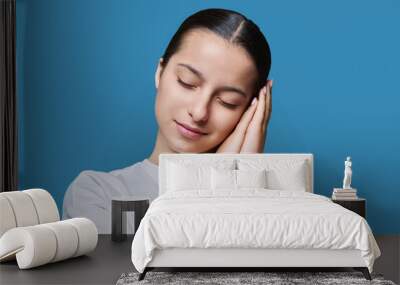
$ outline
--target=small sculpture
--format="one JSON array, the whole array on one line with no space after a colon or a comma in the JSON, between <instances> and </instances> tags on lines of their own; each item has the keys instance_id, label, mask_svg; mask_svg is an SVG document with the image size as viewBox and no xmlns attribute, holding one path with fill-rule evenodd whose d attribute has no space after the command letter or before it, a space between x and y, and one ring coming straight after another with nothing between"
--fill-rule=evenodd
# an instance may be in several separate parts
<instances>
[{"instance_id":1,"label":"small sculpture","mask_svg":"<svg viewBox=\"0 0 400 285\"><path fill-rule=\"evenodd\" d=\"M353 189L351 188L352 170L352 164L351 157L347 157L346 161L345 162L344 178L343 183L343 189Z\"/></svg>"}]
</instances>

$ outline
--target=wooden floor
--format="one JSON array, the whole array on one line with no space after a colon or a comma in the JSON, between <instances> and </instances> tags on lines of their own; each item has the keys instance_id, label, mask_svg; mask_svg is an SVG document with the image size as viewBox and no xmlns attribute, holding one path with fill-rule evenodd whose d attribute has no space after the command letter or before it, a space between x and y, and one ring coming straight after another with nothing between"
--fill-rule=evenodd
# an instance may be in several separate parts
<instances>
[{"instance_id":1,"label":"wooden floor","mask_svg":"<svg viewBox=\"0 0 400 285\"><path fill-rule=\"evenodd\" d=\"M381 251L381 256L376 261L374 267L374 272L383 274L386 279L391 280L397 284L400 284L400 235L374 235Z\"/></svg>"}]
</instances>

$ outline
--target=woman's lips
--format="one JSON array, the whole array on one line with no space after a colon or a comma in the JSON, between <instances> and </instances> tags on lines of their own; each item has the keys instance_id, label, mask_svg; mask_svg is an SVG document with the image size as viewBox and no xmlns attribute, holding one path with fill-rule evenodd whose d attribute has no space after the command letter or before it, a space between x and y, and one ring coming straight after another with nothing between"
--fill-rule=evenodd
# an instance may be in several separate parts
<instances>
[{"instance_id":1,"label":"woman's lips","mask_svg":"<svg viewBox=\"0 0 400 285\"><path fill-rule=\"evenodd\" d=\"M177 124L177 128L180 134L185 137L191 139L198 139L202 136L207 134L202 132L196 131L192 130L194 129L189 129L189 127L176 121L174 122Z\"/></svg>"}]
</instances>

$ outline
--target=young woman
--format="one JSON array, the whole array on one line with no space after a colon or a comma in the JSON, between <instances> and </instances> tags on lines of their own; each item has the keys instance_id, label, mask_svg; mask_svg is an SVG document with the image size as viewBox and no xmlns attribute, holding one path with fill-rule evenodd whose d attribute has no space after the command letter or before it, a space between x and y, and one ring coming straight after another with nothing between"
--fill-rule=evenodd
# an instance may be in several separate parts
<instances>
[{"instance_id":1,"label":"young woman","mask_svg":"<svg viewBox=\"0 0 400 285\"><path fill-rule=\"evenodd\" d=\"M183 22L171 40L158 64L155 76L155 84L157 91L155 113L159 128L154 148L149 158L128 167L110 172L84 171L71 183L64 197L63 218L83 216L94 221L100 233L111 233L111 200L113 196L128 195L146 195L153 201L158 195L158 154L163 153L197 153L210 152L255 153L263 152L267 128L271 112L271 101L272 81L267 80L271 64L271 57L268 43L259 28L250 20L241 14L230 10L218 9L206 9L193 14ZM128 233L133 232L132 223L128 223Z\"/></svg>"}]
</instances>

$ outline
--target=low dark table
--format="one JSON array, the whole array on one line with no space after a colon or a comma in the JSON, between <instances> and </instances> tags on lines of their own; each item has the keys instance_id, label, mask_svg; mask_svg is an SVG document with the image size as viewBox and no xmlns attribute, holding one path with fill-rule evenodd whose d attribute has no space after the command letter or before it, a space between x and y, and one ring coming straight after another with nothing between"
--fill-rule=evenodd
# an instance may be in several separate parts
<instances>
[{"instance_id":1,"label":"low dark table","mask_svg":"<svg viewBox=\"0 0 400 285\"><path fill-rule=\"evenodd\" d=\"M340 200L332 199L333 202L338 204L345 208L350 210L356 213L361 216L361 217L366 218L366 200L362 198L358 198L354 200Z\"/></svg>"},{"instance_id":2,"label":"low dark table","mask_svg":"<svg viewBox=\"0 0 400 285\"><path fill-rule=\"evenodd\" d=\"M115 284L122 273L136 271L131 260L131 247L133 236L129 234L125 241L116 243L111 240L111 235L100 235L96 249L87 255L82 256L25 270L19 270L16 260L4 263L0 263L0 285L31 284Z\"/></svg>"},{"instance_id":3,"label":"low dark table","mask_svg":"<svg viewBox=\"0 0 400 285\"><path fill-rule=\"evenodd\" d=\"M149 206L150 197L144 196L121 196L117 197L113 197L111 202L112 204L112 240L117 242L122 241L127 239L126 230L126 221L124 218L124 212L134 212L135 218L134 227L135 227L134 231L136 232L139 226L140 222L144 216Z\"/></svg>"}]
</instances>

